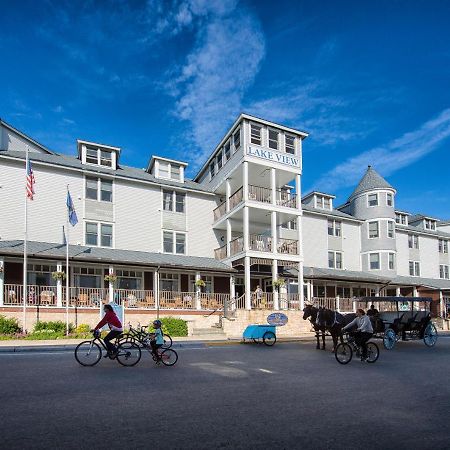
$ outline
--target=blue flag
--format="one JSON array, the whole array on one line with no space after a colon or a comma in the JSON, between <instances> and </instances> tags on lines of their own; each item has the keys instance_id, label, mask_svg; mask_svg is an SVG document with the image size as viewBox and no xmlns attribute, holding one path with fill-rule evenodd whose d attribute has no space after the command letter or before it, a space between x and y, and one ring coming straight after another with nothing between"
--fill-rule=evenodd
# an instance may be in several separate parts
<instances>
[{"instance_id":1,"label":"blue flag","mask_svg":"<svg viewBox=\"0 0 450 450\"><path fill-rule=\"evenodd\" d=\"M78 223L78 219L75 211L71 196L69 190L67 193L67 198L66 203L68 210L68 215L69 223L73 226L74 226Z\"/></svg>"}]
</instances>

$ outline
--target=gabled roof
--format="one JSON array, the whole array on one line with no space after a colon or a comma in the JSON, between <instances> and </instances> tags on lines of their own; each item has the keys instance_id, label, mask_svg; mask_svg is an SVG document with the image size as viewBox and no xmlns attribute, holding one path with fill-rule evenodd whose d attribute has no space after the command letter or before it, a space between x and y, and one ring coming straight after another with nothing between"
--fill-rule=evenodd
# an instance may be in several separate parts
<instances>
[{"instance_id":1,"label":"gabled roof","mask_svg":"<svg viewBox=\"0 0 450 450\"><path fill-rule=\"evenodd\" d=\"M349 201L358 195L364 192L372 190L381 189L388 189L392 190L396 192L394 188L369 165L366 172L353 192L350 196L348 200Z\"/></svg>"},{"instance_id":2,"label":"gabled roof","mask_svg":"<svg viewBox=\"0 0 450 450\"><path fill-rule=\"evenodd\" d=\"M337 217L350 220L359 222L363 222L363 220L361 220L349 214L344 213L335 209L331 210L319 208L316 208L310 205L304 204L302 204L302 210L306 212L314 213L325 216Z\"/></svg>"},{"instance_id":3,"label":"gabled roof","mask_svg":"<svg viewBox=\"0 0 450 450\"><path fill-rule=\"evenodd\" d=\"M435 220L433 221L437 221L440 219L433 218L433 217L421 214L417 214L409 217L408 221L410 222L408 223L412 223L420 221L424 219Z\"/></svg>"},{"instance_id":4,"label":"gabled roof","mask_svg":"<svg viewBox=\"0 0 450 450\"><path fill-rule=\"evenodd\" d=\"M302 200L306 199L314 195L318 195L328 197L334 199L336 198L336 196L332 194L324 193L326 192L317 191L313 191L307 194L302 197Z\"/></svg>"},{"instance_id":5,"label":"gabled roof","mask_svg":"<svg viewBox=\"0 0 450 450\"><path fill-rule=\"evenodd\" d=\"M69 256L71 261L80 262L112 263L119 264L151 267L174 268L196 270L206 270L216 272L232 273L236 270L213 258L147 252L73 245L69 245ZM28 257L39 258L52 258L60 260L64 260L66 256L66 246L62 244L32 241L27 242ZM4 255L19 256L23 255L23 240L3 241L0 240L0 254Z\"/></svg>"}]
</instances>

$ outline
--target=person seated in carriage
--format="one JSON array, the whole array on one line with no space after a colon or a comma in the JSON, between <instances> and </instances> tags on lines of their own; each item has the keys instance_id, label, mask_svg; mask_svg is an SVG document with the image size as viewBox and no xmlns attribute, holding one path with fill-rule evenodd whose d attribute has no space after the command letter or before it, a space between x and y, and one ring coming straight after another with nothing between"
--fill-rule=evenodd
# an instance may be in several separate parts
<instances>
[{"instance_id":1,"label":"person seated in carriage","mask_svg":"<svg viewBox=\"0 0 450 450\"><path fill-rule=\"evenodd\" d=\"M373 304L372 304L367 312L367 316L375 318L379 315L379 311L377 310Z\"/></svg>"},{"instance_id":2,"label":"person seated in carriage","mask_svg":"<svg viewBox=\"0 0 450 450\"><path fill-rule=\"evenodd\" d=\"M350 329L356 326L356 331L351 333L354 336L356 344L361 347L362 351L361 360L366 362L367 358L367 344L368 340L372 337L373 333L373 329L371 321L369 317L365 313L364 309L357 309L356 313L357 317L346 326L341 329L344 331Z\"/></svg>"}]
</instances>

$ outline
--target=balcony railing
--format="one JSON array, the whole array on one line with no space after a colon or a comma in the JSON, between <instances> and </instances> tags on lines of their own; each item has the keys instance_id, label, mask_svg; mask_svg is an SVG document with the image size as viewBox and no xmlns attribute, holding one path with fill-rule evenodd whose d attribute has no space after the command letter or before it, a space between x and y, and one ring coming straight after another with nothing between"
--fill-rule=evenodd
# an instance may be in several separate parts
<instances>
[{"instance_id":1,"label":"balcony railing","mask_svg":"<svg viewBox=\"0 0 450 450\"><path fill-rule=\"evenodd\" d=\"M277 241L277 249L278 253L284 254L297 255L298 253L298 241L294 240L279 238Z\"/></svg>"},{"instance_id":2,"label":"balcony railing","mask_svg":"<svg viewBox=\"0 0 450 450\"><path fill-rule=\"evenodd\" d=\"M221 247L214 250L215 255L215 259L220 260L222 260L226 258L227 256L227 246L225 243L225 245Z\"/></svg>"},{"instance_id":3,"label":"balcony railing","mask_svg":"<svg viewBox=\"0 0 450 450\"><path fill-rule=\"evenodd\" d=\"M216 208L215 208L213 212L214 216L214 221L216 221L218 220L226 214L226 202L224 202Z\"/></svg>"},{"instance_id":4,"label":"balcony railing","mask_svg":"<svg viewBox=\"0 0 450 450\"><path fill-rule=\"evenodd\" d=\"M260 235L250 235L249 238L249 246L250 250L258 251L263 252L271 252L272 250L272 239L270 236Z\"/></svg>"},{"instance_id":5,"label":"balcony railing","mask_svg":"<svg viewBox=\"0 0 450 450\"><path fill-rule=\"evenodd\" d=\"M277 190L277 194L276 203L279 206L287 207L292 208L296 208L297 206L296 198L296 194L292 194L285 191Z\"/></svg>"},{"instance_id":6,"label":"balcony railing","mask_svg":"<svg viewBox=\"0 0 450 450\"><path fill-rule=\"evenodd\" d=\"M272 203L272 190L269 188L261 187L252 185L248 185L248 199L254 201L265 203Z\"/></svg>"},{"instance_id":7,"label":"balcony railing","mask_svg":"<svg viewBox=\"0 0 450 450\"><path fill-rule=\"evenodd\" d=\"M229 200L230 206L230 210L232 209L240 203L242 202L243 198L243 188L241 187L234 193L230 196Z\"/></svg>"},{"instance_id":8,"label":"balcony railing","mask_svg":"<svg viewBox=\"0 0 450 450\"><path fill-rule=\"evenodd\" d=\"M243 236L239 236L241 237L236 238L231 241L230 242L230 256L232 256L243 251L244 244L243 240Z\"/></svg>"}]
</instances>

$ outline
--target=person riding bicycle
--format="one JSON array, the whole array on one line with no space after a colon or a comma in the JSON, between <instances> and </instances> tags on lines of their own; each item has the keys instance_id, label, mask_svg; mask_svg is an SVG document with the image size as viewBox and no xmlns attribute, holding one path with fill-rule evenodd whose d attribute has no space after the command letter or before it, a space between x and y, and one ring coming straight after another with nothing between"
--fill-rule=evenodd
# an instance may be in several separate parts
<instances>
[{"instance_id":1,"label":"person riding bicycle","mask_svg":"<svg viewBox=\"0 0 450 450\"><path fill-rule=\"evenodd\" d=\"M341 329L344 331L351 328L353 328L356 324L357 328L356 331L350 334L354 336L356 344L361 347L362 351L361 360L366 362L367 358L367 344L368 340L372 337L373 333L373 329L370 318L366 315L363 309L357 309L356 313L357 317L351 322Z\"/></svg>"},{"instance_id":2,"label":"person riding bicycle","mask_svg":"<svg viewBox=\"0 0 450 450\"><path fill-rule=\"evenodd\" d=\"M114 345L110 341L115 338L121 335L123 331L123 327L119 319L115 313L112 306L108 304L104 305L105 314L103 318L96 326L94 330L94 335L100 333L100 329L105 325L108 324L110 331L106 336L104 340L107 350L107 354L105 357L113 358L117 351Z\"/></svg>"},{"instance_id":3,"label":"person riding bicycle","mask_svg":"<svg viewBox=\"0 0 450 450\"><path fill-rule=\"evenodd\" d=\"M150 344L152 348L152 353L158 362L160 358L157 351L164 343L163 333L161 328L162 324L160 320L156 320L154 321L153 322L153 326L155 330L153 334L153 338L151 339Z\"/></svg>"}]
</instances>

